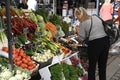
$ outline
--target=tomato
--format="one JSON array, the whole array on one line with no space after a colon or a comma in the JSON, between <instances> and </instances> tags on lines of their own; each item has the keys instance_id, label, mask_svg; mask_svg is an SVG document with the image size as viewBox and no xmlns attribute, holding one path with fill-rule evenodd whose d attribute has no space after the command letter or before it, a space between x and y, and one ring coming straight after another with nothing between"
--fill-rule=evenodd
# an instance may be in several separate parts
<instances>
[{"instance_id":1,"label":"tomato","mask_svg":"<svg viewBox=\"0 0 120 80\"><path fill-rule=\"evenodd\" d=\"M20 56L16 53L14 54L13 55L14 58L16 58Z\"/></svg>"},{"instance_id":2,"label":"tomato","mask_svg":"<svg viewBox=\"0 0 120 80\"><path fill-rule=\"evenodd\" d=\"M18 61L17 60L16 65L20 66L22 63L22 61Z\"/></svg>"},{"instance_id":3,"label":"tomato","mask_svg":"<svg viewBox=\"0 0 120 80\"><path fill-rule=\"evenodd\" d=\"M19 49L16 49L16 53L19 53Z\"/></svg>"},{"instance_id":4,"label":"tomato","mask_svg":"<svg viewBox=\"0 0 120 80\"><path fill-rule=\"evenodd\" d=\"M19 61L23 58L20 56L16 57L15 56L16 61Z\"/></svg>"},{"instance_id":5,"label":"tomato","mask_svg":"<svg viewBox=\"0 0 120 80\"><path fill-rule=\"evenodd\" d=\"M36 66L36 64L33 64L33 68L37 67Z\"/></svg>"},{"instance_id":6,"label":"tomato","mask_svg":"<svg viewBox=\"0 0 120 80\"><path fill-rule=\"evenodd\" d=\"M28 66L28 69L31 70L34 68L32 66Z\"/></svg>"},{"instance_id":7,"label":"tomato","mask_svg":"<svg viewBox=\"0 0 120 80\"><path fill-rule=\"evenodd\" d=\"M25 53L21 56L26 59L26 55L27 56Z\"/></svg>"},{"instance_id":8,"label":"tomato","mask_svg":"<svg viewBox=\"0 0 120 80\"><path fill-rule=\"evenodd\" d=\"M24 53L24 50L22 49L20 49L20 53Z\"/></svg>"},{"instance_id":9,"label":"tomato","mask_svg":"<svg viewBox=\"0 0 120 80\"><path fill-rule=\"evenodd\" d=\"M24 53L22 52L19 53L20 56L24 56Z\"/></svg>"},{"instance_id":10,"label":"tomato","mask_svg":"<svg viewBox=\"0 0 120 80\"><path fill-rule=\"evenodd\" d=\"M33 63L34 62L30 61L28 63L29 66L33 65Z\"/></svg>"},{"instance_id":11,"label":"tomato","mask_svg":"<svg viewBox=\"0 0 120 80\"><path fill-rule=\"evenodd\" d=\"M26 58L28 61L32 61L31 60L30 56L26 56Z\"/></svg>"},{"instance_id":12,"label":"tomato","mask_svg":"<svg viewBox=\"0 0 120 80\"><path fill-rule=\"evenodd\" d=\"M29 62L24 58L22 59L23 63L27 64Z\"/></svg>"},{"instance_id":13,"label":"tomato","mask_svg":"<svg viewBox=\"0 0 120 80\"><path fill-rule=\"evenodd\" d=\"M26 67L27 69L27 65L23 63L19 66L25 69Z\"/></svg>"}]
</instances>

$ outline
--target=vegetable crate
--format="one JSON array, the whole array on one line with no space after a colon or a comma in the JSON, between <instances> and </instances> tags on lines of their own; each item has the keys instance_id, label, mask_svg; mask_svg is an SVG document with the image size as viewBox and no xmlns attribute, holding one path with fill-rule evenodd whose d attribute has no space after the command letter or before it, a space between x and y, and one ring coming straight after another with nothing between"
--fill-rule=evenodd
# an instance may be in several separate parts
<instances>
[{"instance_id":1,"label":"vegetable crate","mask_svg":"<svg viewBox=\"0 0 120 80\"><path fill-rule=\"evenodd\" d=\"M79 53L78 53L80 61L80 62L82 66L85 70L86 71L88 71L89 64L87 63L89 62L88 59L88 55L82 55Z\"/></svg>"},{"instance_id":2,"label":"vegetable crate","mask_svg":"<svg viewBox=\"0 0 120 80\"><path fill-rule=\"evenodd\" d=\"M61 59L57 56L53 57L52 64L45 67L39 70L40 76L41 74L41 79L44 80L85 80L86 71L84 69L81 65L79 59L77 55L77 53L75 53L63 59Z\"/></svg>"},{"instance_id":3,"label":"vegetable crate","mask_svg":"<svg viewBox=\"0 0 120 80\"><path fill-rule=\"evenodd\" d=\"M33 76L38 72L39 68L39 64L37 64L35 68L31 70L30 69L31 76Z\"/></svg>"}]
</instances>

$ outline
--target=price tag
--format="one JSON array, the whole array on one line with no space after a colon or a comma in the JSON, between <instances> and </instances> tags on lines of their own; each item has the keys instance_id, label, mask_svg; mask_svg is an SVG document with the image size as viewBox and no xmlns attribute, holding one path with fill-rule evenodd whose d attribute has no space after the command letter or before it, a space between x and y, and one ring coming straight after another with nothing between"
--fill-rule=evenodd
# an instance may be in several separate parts
<instances>
[{"instance_id":1,"label":"price tag","mask_svg":"<svg viewBox=\"0 0 120 80\"><path fill-rule=\"evenodd\" d=\"M56 51L56 55L60 54L61 53L59 49L57 50Z\"/></svg>"},{"instance_id":2,"label":"price tag","mask_svg":"<svg viewBox=\"0 0 120 80\"><path fill-rule=\"evenodd\" d=\"M39 43L38 41L35 45L35 47L37 47L42 44L41 40Z\"/></svg>"},{"instance_id":3,"label":"price tag","mask_svg":"<svg viewBox=\"0 0 120 80\"><path fill-rule=\"evenodd\" d=\"M42 36L42 32L38 32L37 34L38 36Z\"/></svg>"},{"instance_id":4,"label":"price tag","mask_svg":"<svg viewBox=\"0 0 120 80\"><path fill-rule=\"evenodd\" d=\"M27 34L29 31L29 29L28 28L24 28L23 31L23 33Z\"/></svg>"},{"instance_id":5,"label":"price tag","mask_svg":"<svg viewBox=\"0 0 120 80\"><path fill-rule=\"evenodd\" d=\"M14 43L17 43L18 39L17 37L14 37L13 40Z\"/></svg>"}]
</instances>

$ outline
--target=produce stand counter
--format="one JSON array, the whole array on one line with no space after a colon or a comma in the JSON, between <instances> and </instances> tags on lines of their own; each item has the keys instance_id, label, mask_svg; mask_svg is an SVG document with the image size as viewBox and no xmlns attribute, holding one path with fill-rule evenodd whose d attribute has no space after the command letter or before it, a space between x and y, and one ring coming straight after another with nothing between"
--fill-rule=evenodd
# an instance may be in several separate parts
<instances>
[{"instance_id":1,"label":"produce stand counter","mask_svg":"<svg viewBox=\"0 0 120 80\"><path fill-rule=\"evenodd\" d=\"M31 77L30 80L35 80L43 78L45 78L41 72L44 68L49 67L49 68L58 66L59 67L64 65L65 66L74 67L74 65L76 69L76 65L80 65L78 67L84 72L76 76L82 77L81 74L83 75L85 71L83 67L81 65L78 55L78 51L79 41L78 43L75 39L75 36L77 35L71 35L71 32L69 32L69 24L64 21L60 21L59 16L55 14L51 15L51 20L48 21L47 14L49 13L43 9L36 12L29 11L23 10L23 11L10 7L11 16L12 16L11 20L12 28L12 46L11 44L12 50L12 54L11 54L13 58L12 59L13 64L18 70L16 69L14 74L17 74L19 69L21 72L19 74L21 77L21 73L25 71L26 74L28 78ZM2 46L1 48L0 55L5 57L8 58L10 58L9 57L8 53L9 49L7 46L3 45ZM2 19L6 19L7 18L3 18L4 14L0 14L1 21L0 22L6 24L6 22L3 22ZM0 38L2 36L2 40L0 42L3 44L4 40L3 35L1 35L0 34ZM5 13L4 8L2 10L1 8L1 13ZM63 25L56 26L55 24L57 24L60 23ZM6 29L6 25L5 27L0 27L0 28L5 29ZM5 37L7 38L5 32L2 33L6 36L4 36ZM12 73L12 78L15 78L13 74ZM55 42L53 38L57 39L56 40ZM27 64L31 61L33 62L31 63ZM72 31L72 34L75 32L73 31ZM74 58L74 53L76 57ZM76 61L78 63L73 63ZM3 76L0 75L0 77L4 77ZM27 60L28 60L28 62L24 61ZM27 14L23 13L26 12ZM1 51L5 51L3 52L1 52ZM63 68L62 66L61 70ZM44 13L45 15L42 14ZM72 57L73 55L73 58L70 57ZM4 76L5 79L5 74ZM10 76L8 79L9 80ZM27 68L27 72L26 70Z\"/></svg>"}]
</instances>

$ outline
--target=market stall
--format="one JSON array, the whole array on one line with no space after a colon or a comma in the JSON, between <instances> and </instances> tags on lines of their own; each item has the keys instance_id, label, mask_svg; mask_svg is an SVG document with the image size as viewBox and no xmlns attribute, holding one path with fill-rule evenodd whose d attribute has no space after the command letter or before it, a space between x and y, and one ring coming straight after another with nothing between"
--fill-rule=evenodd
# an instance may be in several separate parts
<instances>
[{"instance_id":1,"label":"market stall","mask_svg":"<svg viewBox=\"0 0 120 80\"><path fill-rule=\"evenodd\" d=\"M77 48L77 44L74 38L75 31L73 31L74 33L69 32L69 26L71 26L71 25L64 21L56 14L49 15L47 11L43 8L40 9L35 12L31 11L27 13L27 16L24 11L24 10L13 8L15 7L10 6L9 8L10 12L7 11L5 7L0 9L0 22L1 26L0 27L2 31L1 30L0 39L1 44L0 54L0 58L2 62L0 64L1 69L0 78L10 80L22 78L20 80L35 80L43 78L46 78L42 75L47 74L42 72L43 69L49 66L49 69L51 74L50 79L54 80L55 77L58 78L58 76L53 76L52 73L56 74L60 74L58 73L54 73L52 69L55 69L51 67L61 67L60 69L62 70L61 72L63 76L61 77L59 75L59 79L60 78L68 79L64 72L66 69L64 70L61 69L65 68L60 66L65 66L72 67L73 71L79 70L81 71L76 74L77 75L70 78L76 78L74 79L82 78L86 73L85 69L82 67L81 62L78 56L78 52ZM8 41L8 45L4 45L4 41ZM11 18L7 18L8 16L4 14L9 13L9 17L11 16ZM8 65L9 63L11 66L10 68ZM6 34L6 31L10 33ZM6 63L7 64L2 64L2 63ZM9 74L10 75L5 75L5 74ZM73 63L76 62L78 63Z\"/></svg>"}]
</instances>

